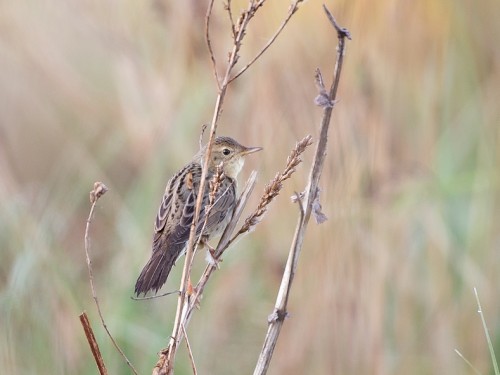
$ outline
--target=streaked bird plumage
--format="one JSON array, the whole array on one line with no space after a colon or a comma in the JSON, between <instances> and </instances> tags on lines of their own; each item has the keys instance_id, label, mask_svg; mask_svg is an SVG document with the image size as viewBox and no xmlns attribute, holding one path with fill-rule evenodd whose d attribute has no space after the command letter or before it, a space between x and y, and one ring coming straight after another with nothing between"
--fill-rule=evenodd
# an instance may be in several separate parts
<instances>
[{"instance_id":1,"label":"streaked bird plumage","mask_svg":"<svg viewBox=\"0 0 500 375\"><path fill-rule=\"evenodd\" d=\"M138 296L151 290L158 291L166 281L172 267L176 261L185 251L189 236L201 180L203 161L206 149L205 145L193 160L179 171L168 181L155 222L151 257L143 269L135 285L135 292ZM206 180L199 218L196 230L196 236L202 236L202 243L222 233L232 216L236 201L236 179L243 165L245 155L261 150L259 147L246 147L229 137L217 137L214 141ZM205 207L209 204L210 181L214 178L218 165L222 165L223 177L215 194L213 207L209 210L207 219Z\"/></svg>"}]
</instances>

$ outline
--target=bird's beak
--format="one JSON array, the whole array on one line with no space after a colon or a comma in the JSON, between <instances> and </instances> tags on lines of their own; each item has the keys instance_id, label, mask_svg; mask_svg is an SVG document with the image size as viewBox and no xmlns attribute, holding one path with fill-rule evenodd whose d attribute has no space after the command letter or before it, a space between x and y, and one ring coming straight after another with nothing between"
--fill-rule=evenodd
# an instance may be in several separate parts
<instances>
[{"instance_id":1,"label":"bird's beak","mask_svg":"<svg viewBox=\"0 0 500 375\"><path fill-rule=\"evenodd\" d=\"M247 155L253 153L263 150L263 148L261 147L249 147L244 150L243 150L241 154L243 155Z\"/></svg>"}]
</instances>

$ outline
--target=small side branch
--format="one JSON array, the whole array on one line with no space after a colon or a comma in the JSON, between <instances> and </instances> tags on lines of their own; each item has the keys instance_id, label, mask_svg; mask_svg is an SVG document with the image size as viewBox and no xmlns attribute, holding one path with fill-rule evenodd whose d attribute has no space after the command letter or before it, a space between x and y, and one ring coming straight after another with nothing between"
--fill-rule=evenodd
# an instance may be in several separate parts
<instances>
[{"instance_id":1,"label":"small side branch","mask_svg":"<svg viewBox=\"0 0 500 375\"><path fill-rule=\"evenodd\" d=\"M194 375L197 375L197 371L195 363L194 358L192 351L186 331L184 325L182 325L182 329L185 339L188 352L193 372Z\"/></svg>"},{"instance_id":2,"label":"small side branch","mask_svg":"<svg viewBox=\"0 0 500 375\"><path fill-rule=\"evenodd\" d=\"M259 358L254 371L254 375L262 375L266 374L284 321L288 314L287 307L292 283L296 271L298 259L301 251L308 222L315 203L318 211L321 208L318 197L319 187L319 182L325 158L329 126L332 112L336 97L342 66L345 47L345 38L350 38L349 32L345 29L338 27L333 17L326 7L323 6L328 18L336 30L339 41L333 81L328 95L324 89L323 79L318 71L316 80L320 88L320 95L325 94L322 102L328 105L322 105L323 113L319 138L305 193L303 203L299 193L295 197L300 206L300 214L292 242L287 262L273 313L268 317L269 326Z\"/></svg>"},{"instance_id":3,"label":"small side branch","mask_svg":"<svg viewBox=\"0 0 500 375\"><path fill-rule=\"evenodd\" d=\"M228 17L230 22L231 28L231 32L233 40L233 42L236 37L236 28L234 20L233 15L231 0L227 0L227 2L225 5L225 9L228 13Z\"/></svg>"},{"instance_id":4,"label":"small side branch","mask_svg":"<svg viewBox=\"0 0 500 375\"><path fill-rule=\"evenodd\" d=\"M305 0L295 0L291 5L285 18L274 34L256 55L242 68L229 80L229 84L240 76L252 65L260 58L263 53L265 53L268 48L274 43L277 38L281 33L292 17L299 8L299 5Z\"/></svg>"},{"instance_id":5,"label":"small side branch","mask_svg":"<svg viewBox=\"0 0 500 375\"><path fill-rule=\"evenodd\" d=\"M217 86L219 91L221 90L220 82L217 70L217 65L212 46L210 36L210 23L212 11L213 10L214 0L210 0L207 10L205 21L205 37L207 46L209 51L209 55L211 60L213 71ZM233 33L234 35L234 30Z\"/></svg>"}]
</instances>

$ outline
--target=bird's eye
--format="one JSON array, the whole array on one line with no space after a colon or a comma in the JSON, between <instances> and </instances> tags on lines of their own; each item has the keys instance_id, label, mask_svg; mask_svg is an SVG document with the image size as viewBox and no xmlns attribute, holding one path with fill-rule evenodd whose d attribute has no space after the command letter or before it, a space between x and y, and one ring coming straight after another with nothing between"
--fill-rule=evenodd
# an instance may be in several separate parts
<instances>
[{"instance_id":1,"label":"bird's eye","mask_svg":"<svg viewBox=\"0 0 500 375\"><path fill-rule=\"evenodd\" d=\"M227 156L228 155L229 155L231 151L227 148L223 149L222 153Z\"/></svg>"}]
</instances>

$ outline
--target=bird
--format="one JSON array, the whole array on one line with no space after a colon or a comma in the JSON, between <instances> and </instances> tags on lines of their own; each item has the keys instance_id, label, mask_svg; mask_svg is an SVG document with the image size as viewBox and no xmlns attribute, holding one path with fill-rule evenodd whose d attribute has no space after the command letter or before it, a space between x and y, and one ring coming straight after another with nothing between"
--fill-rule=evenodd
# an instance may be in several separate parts
<instances>
[{"instance_id":1,"label":"bird","mask_svg":"<svg viewBox=\"0 0 500 375\"><path fill-rule=\"evenodd\" d=\"M191 226L195 211L206 151L208 145L204 145L190 162L181 169L168 181L155 221L151 257L142 270L135 284L135 293L138 297L142 294L146 295L151 289L156 293L164 285L175 262L185 253L190 234ZM244 158L249 154L262 150L262 147L245 147L232 138L225 136L218 136L214 140L208 167L199 217L196 229L196 237L201 236L201 245L205 244L212 238L222 233L232 217L236 203L237 185L237 177L244 164ZM213 205L207 212L206 207L210 201L211 183L219 167L221 171L219 185L212 200Z\"/></svg>"}]
</instances>

